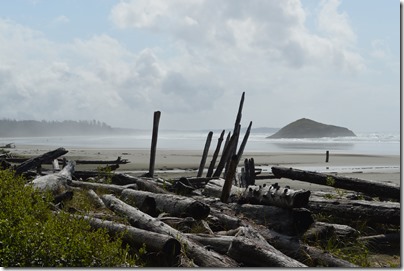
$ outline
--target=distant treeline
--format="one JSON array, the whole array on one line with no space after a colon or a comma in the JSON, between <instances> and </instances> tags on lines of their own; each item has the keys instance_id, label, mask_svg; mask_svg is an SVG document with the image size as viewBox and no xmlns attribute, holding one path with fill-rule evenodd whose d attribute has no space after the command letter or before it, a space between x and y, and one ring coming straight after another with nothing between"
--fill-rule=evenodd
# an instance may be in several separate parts
<instances>
[{"instance_id":1,"label":"distant treeline","mask_svg":"<svg viewBox=\"0 0 404 271\"><path fill-rule=\"evenodd\" d=\"M45 136L72 135L76 135L109 134L117 132L115 129L103 122L95 120L86 120L74 121L70 120L60 121L49 121L21 120L21 121L6 119L2 119L0 122L0 137L22 137Z\"/></svg>"}]
</instances>

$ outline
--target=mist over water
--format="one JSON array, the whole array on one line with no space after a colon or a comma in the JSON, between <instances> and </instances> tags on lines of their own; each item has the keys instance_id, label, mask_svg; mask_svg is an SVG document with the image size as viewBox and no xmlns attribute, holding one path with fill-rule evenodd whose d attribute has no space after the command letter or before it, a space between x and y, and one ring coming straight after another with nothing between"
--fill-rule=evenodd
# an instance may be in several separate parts
<instances>
[{"instance_id":1,"label":"mist over water","mask_svg":"<svg viewBox=\"0 0 404 271\"><path fill-rule=\"evenodd\" d=\"M391 155L400 155L400 135L397 133L367 133L357 134L357 137L322 138L312 139L266 139L269 134L263 133L251 133L245 149L246 152L291 152L322 153L328 150L335 153L358 154ZM151 130L150 133L144 132L135 133L130 135L111 135L89 136L64 136L42 137L16 137L0 138L0 145L11 143L18 145L33 145L72 148L90 148L113 149L149 149L151 144ZM173 132L161 131L159 133L157 147L161 149L192 150L203 150L208 132L177 131ZM221 132L214 132L209 151L213 152L217 144ZM239 141L240 143L245 133L242 133ZM224 140L222 146L223 149L225 138Z\"/></svg>"}]
</instances>

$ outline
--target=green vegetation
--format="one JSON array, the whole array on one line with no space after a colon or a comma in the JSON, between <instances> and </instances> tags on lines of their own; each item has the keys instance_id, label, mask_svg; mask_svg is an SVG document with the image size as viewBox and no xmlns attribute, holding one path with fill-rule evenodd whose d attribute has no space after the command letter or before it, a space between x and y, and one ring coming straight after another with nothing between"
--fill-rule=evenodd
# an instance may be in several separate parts
<instances>
[{"instance_id":1,"label":"green vegetation","mask_svg":"<svg viewBox=\"0 0 404 271\"><path fill-rule=\"evenodd\" d=\"M50 194L45 195L34 191L30 186L26 186L23 178L14 176L13 172L4 169L0 174L0 265L4 267L75 267L86 267L90 266L101 267L134 266L136 262L129 252L129 247L123 247L120 237L113 239L103 230L92 230L87 221L74 218L67 213L62 212L55 214L48 208L52 198Z\"/></svg>"}]
</instances>

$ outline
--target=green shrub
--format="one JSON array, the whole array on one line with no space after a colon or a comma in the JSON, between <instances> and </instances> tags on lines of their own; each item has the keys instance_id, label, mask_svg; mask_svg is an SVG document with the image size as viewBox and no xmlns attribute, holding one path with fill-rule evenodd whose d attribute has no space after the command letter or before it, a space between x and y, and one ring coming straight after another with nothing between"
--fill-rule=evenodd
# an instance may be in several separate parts
<instances>
[{"instance_id":1,"label":"green shrub","mask_svg":"<svg viewBox=\"0 0 404 271\"><path fill-rule=\"evenodd\" d=\"M32 187L24 185L26 180L14 176L13 172L5 170L0 172L0 265L4 267L17 267L21 266L32 267L44 266L59 267L70 267L75 266L83 267L92 266L105 267L130 266L135 264L134 259L128 252L128 248L122 248L121 239L112 240L105 230L92 230L88 222L84 220L74 218L66 213L55 214L50 211L49 205L52 198L50 194L45 195L34 191Z\"/></svg>"}]
</instances>

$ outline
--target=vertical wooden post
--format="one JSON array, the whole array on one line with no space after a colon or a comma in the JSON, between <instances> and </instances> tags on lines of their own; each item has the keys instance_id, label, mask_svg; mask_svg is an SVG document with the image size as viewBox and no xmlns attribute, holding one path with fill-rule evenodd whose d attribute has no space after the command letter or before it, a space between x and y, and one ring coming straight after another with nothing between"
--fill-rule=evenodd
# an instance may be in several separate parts
<instances>
[{"instance_id":1,"label":"vertical wooden post","mask_svg":"<svg viewBox=\"0 0 404 271\"><path fill-rule=\"evenodd\" d=\"M250 173L249 180L249 185L255 185L255 165L254 158L250 158L249 161L249 175Z\"/></svg>"},{"instance_id":2,"label":"vertical wooden post","mask_svg":"<svg viewBox=\"0 0 404 271\"><path fill-rule=\"evenodd\" d=\"M248 187L249 183L250 174L249 171L249 160L246 158L244 161L244 181L243 185L245 185L242 187Z\"/></svg>"},{"instance_id":3,"label":"vertical wooden post","mask_svg":"<svg viewBox=\"0 0 404 271\"><path fill-rule=\"evenodd\" d=\"M218 140L218 142L212 158L212 160L208 169L208 171L206 177L211 177L213 173L214 168L218 155L220 151L221 146L223 139L225 131L226 130L223 130Z\"/></svg>"},{"instance_id":4,"label":"vertical wooden post","mask_svg":"<svg viewBox=\"0 0 404 271\"><path fill-rule=\"evenodd\" d=\"M151 146L150 160L148 176L153 177L154 175L155 159L156 155L156 151L158 135L159 122L161 114L161 112L160 111L156 111L154 112L153 125L152 139Z\"/></svg>"},{"instance_id":5,"label":"vertical wooden post","mask_svg":"<svg viewBox=\"0 0 404 271\"><path fill-rule=\"evenodd\" d=\"M324 162L328 163L329 161L329 152L327 149L326 154L326 161Z\"/></svg>"},{"instance_id":6,"label":"vertical wooden post","mask_svg":"<svg viewBox=\"0 0 404 271\"><path fill-rule=\"evenodd\" d=\"M197 177L202 177L203 170L205 165L208 153L212 138L213 133L211 130L208 134L205 145L203 153L200 164L199 169L197 175Z\"/></svg>"},{"instance_id":7,"label":"vertical wooden post","mask_svg":"<svg viewBox=\"0 0 404 271\"><path fill-rule=\"evenodd\" d=\"M240 133L241 127L240 123L237 128L234 132L233 134L234 138L234 141L232 141L232 145L229 146L229 151L228 158L225 165L224 177L225 177L229 168L233 155L236 155L237 147L237 145Z\"/></svg>"},{"instance_id":8,"label":"vertical wooden post","mask_svg":"<svg viewBox=\"0 0 404 271\"><path fill-rule=\"evenodd\" d=\"M221 198L221 202L226 203L227 203L229 198L233 181L236 172L238 161L239 160L237 156L238 155L234 155L231 160L230 166L226 176L224 185L222 191Z\"/></svg>"}]
</instances>

